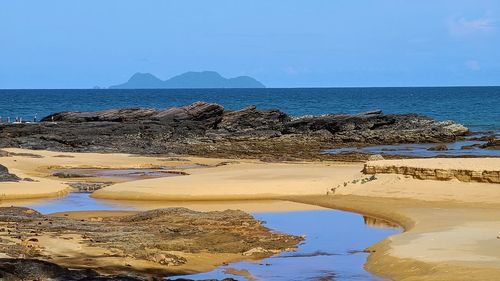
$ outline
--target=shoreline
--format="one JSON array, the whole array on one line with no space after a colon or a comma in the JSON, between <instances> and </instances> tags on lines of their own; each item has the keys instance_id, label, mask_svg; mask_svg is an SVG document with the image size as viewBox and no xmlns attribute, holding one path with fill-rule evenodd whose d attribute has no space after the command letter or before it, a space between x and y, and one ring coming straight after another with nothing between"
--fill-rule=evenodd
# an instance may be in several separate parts
<instances>
[{"instance_id":1,"label":"shoreline","mask_svg":"<svg viewBox=\"0 0 500 281\"><path fill-rule=\"evenodd\" d=\"M422 235L428 235L430 239L434 239L432 235L449 232L452 236L455 227L460 226L468 219L475 218L481 223L500 219L500 204L488 204L478 207L476 203L456 202L444 202L440 203L407 199L394 199L345 195L340 197L308 196L282 198L290 201L336 209L387 220L401 226L405 230L400 234L392 235L366 249L370 254L365 265L367 270L377 275L395 280L494 280L500 272L500 267L497 263L466 261L458 262L453 260L463 258L468 249L461 252L457 251L461 256L455 257L449 256L444 260L438 261L420 260L414 257L401 257L393 254L402 253L396 249L407 246L403 243L408 243ZM411 255L419 255L418 247L429 247L424 243L414 243ZM441 222L439 213L445 218L456 220L443 226L437 225ZM421 257L427 255L427 260L431 254L440 253L430 248L426 248L427 253L420 251ZM455 217L454 212L458 212L463 215L471 213L466 219ZM471 239L479 241L485 238L475 233ZM441 246L452 243L443 239ZM497 242L498 238L493 236L488 240ZM483 248L482 254L491 254L488 250ZM436 208L441 212L425 212ZM474 226L471 226L469 232L474 231ZM456 239L456 237L450 236L447 238ZM500 229L495 230L500 234ZM488 247L494 247L490 243ZM466 231L462 234L467 236Z\"/></svg>"},{"instance_id":2,"label":"shoreline","mask_svg":"<svg viewBox=\"0 0 500 281\"><path fill-rule=\"evenodd\" d=\"M11 171L40 180L60 182L69 180L50 178L45 168L49 165L69 167L80 167L84 165L91 167L150 167L159 163L188 163L209 164L209 168L189 170L189 175L176 177L151 179L117 183L95 192L97 198L108 197L131 199L131 192L137 192L144 198L192 199L205 200L237 198L241 200L256 198L277 199L358 213L396 223L406 229L403 233L391 236L368 248L369 256L365 266L370 272L397 280L471 280L489 280L500 273L500 253L490 251L497 243L500 232L500 191L496 183L468 182L456 180L439 181L432 179L418 179L408 175L393 173L376 174L374 178L361 172L364 166L358 163L318 162L294 162L268 163L256 160L241 159L235 160L187 157L167 159L119 154L102 154L68 153L8 149L14 152L24 154L1 160ZM447 159L451 167L458 170L474 163L474 159L458 161ZM419 167L436 167L442 160L428 159L429 165L419 159ZM500 167L497 157L487 161L477 160L488 167L479 168ZM411 164L413 160L398 160L397 164ZM234 161L223 165L219 163ZM36 153L41 157L32 157Z\"/></svg>"}]
</instances>

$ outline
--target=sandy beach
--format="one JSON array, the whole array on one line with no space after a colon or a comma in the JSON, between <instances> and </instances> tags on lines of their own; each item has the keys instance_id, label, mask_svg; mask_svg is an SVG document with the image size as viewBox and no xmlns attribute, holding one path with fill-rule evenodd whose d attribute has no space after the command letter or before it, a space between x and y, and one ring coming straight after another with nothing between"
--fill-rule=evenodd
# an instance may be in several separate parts
<instances>
[{"instance_id":1,"label":"sandy beach","mask_svg":"<svg viewBox=\"0 0 500 281\"><path fill-rule=\"evenodd\" d=\"M189 175L123 182L118 182L93 193L93 197L117 200L188 200L192 201L215 200L274 200L279 199L356 212L381 218L397 223L405 228L405 233L392 236L370 247L371 254L366 265L368 271L397 280L491 280L500 273L500 252L496 251L500 234L500 186L496 183L465 181L455 178L447 180L423 179L403 173L385 173L363 174L364 163L311 162L267 163L256 160L236 160L185 157L177 158L131 156L124 154L90 154L6 149L12 156L0 158L0 163L20 177L30 177L35 182L0 183L1 193L10 198L47 197L67 192L69 179L62 179L52 176L49 171L53 168L120 168L168 166L173 168L193 163L207 165L207 168L185 170ZM499 172L500 158L446 159L400 160L394 162L374 161L366 165L414 167L430 169L470 171L476 172L487 171Z\"/></svg>"}]
</instances>

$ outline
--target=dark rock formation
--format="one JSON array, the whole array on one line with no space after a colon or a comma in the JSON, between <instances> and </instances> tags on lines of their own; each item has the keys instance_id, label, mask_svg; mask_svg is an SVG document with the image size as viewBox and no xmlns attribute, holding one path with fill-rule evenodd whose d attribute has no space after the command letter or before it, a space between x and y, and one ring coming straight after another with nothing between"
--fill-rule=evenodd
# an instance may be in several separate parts
<instances>
[{"instance_id":1,"label":"dark rock formation","mask_svg":"<svg viewBox=\"0 0 500 281\"><path fill-rule=\"evenodd\" d=\"M433 146L427 149L429 151L447 151L448 149L448 147L444 144L438 144L440 145Z\"/></svg>"},{"instance_id":2,"label":"dark rock formation","mask_svg":"<svg viewBox=\"0 0 500 281\"><path fill-rule=\"evenodd\" d=\"M118 152L149 154L187 154L205 156L240 157L269 157L275 159L319 158L328 157L320 153L321 149L343 146L358 145L412 143L441 143L453 141L468 132L467 128L451 121L439 122L423 116L413 114L389 115L376 111L351 115L335 114L294 118L278 110L259 110L253 106L235 111L225 110L221 105L198 102L191 105L160 110L148 109L117 109L94 112L66 112L54 114L42 119L42 123L30 124L0 125L0 147L17 147L66 151Z\"/></svg>"},{"instance_id":3,"label":"dark rock formation","mask_svg":"<svg viewBox=\"0 0 500 281\"><path fill-rule=\"evenodd\" d=\"M65 268L53 263L34 259L0 259L0 280L5 281L43 280L68 281L146 281L163 280L163 278L145 277L138 276L134 274L130 275L102 275L95 271L90 269L78 270L73 270ZM166 280L187 281L195 281L188 279L181 279L176 278ZM235 279L229 278L220 281L236 281ZM211 280L196 280L199 281L218 281L211 278Z\"/></svg>"},{"instance_id":4,"label":"dark rock formation","mask_svg":"<svg viewBox=\"0 0 500 281\"><path fill-rule=\"evenodd\" d=\"M111 183L95 183L91 182L87 183L83 182L71 182L73 183L68 183L69 186L77 190L81 193L91 193L95 191L103 188L107 186L111 185Z\"/></svg>"},{"instance_id":5,"label":"dark rock formation","mask_svg":"<svg viewBox=\"0 0 500 281\"><path fill-rule=\"evenodd\" d=\"M11 281L34 280L68 280L70 281L83 280L146 280L144 279L115 279L111 277L108 279L97 279L99 274L97 272L90 270L71 270L64 268L52 263L33 259L0 259L0 280Z\"/></svg>"},{"instance_id":6,"label":"dark rock formation","mask_svg":"<svg viewBox=\"0 0 500 281\"><path fill-rule=\"evenodd\" d=\"M93 112L63 112L50 115L42 119L41 122L58 121L74 123L85 122L132 122L148 120L153 121L192 121L201 120L206 121L214 118L218 121L220 121L224 109L221 105L199 102L198 102L191 105L182 107L174 107L163 110L159 110L140 108L115 109Z\"/></svg>"},{"instance_id":7,"label":"dark rock formation","mask_svg":"<svg viewBox=\"0 0 500 281\"><path fill-rule=\"evenodd\" d=\"M500 139L496 138L494 139L490 139L487 143L482 146L482 148L491 149L500 149Z\"/></svg>"},{"instance_id":8,"label":"dark rock formation","mask_svg":"<svg viewBox=\"0 0 500 281\"><path fill-rule=\"evenodd\" d=\"M8 170L5 166L1 165L0 166L0 182L17 182L21 180L20 178L13 174L10 174Z\"/></svg>"},{"instance_id":9,"label":"dark rock formation","mask_svg":"<svg viewBox=\"0 0 500 281\"><path fill-rule=\"evenodd\" d=\"M223 115L222 121L216 126L220 129L232 133L244 132L248 130L282 130L284 123L291 120L289 116L278 110L257 110L255 106L248 106L250 107L235 111L226 111Z\"/></svg>"}]
</instances>

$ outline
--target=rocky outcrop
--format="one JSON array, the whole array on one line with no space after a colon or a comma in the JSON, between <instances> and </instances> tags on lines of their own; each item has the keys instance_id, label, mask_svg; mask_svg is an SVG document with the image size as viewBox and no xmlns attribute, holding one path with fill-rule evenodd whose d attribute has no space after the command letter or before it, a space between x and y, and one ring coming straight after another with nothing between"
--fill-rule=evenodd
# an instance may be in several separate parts
<instances>
[{"instance_id":1,"label":"rocky outcrop","mask_svg":"<svg viewBox=\"0 0 500 281\"><path fill-rule=\"evenodd\" d=\"M192 262L189 253L205 253L240 256L255 248L261 248L265 251L258 256L266 257L295 247L304 238L295 236L273 232L251 216L241 211L205 212L198 212L183 208L162 209L143 212L128 216L114 217L92 217L84 219L73 219L65 216L57 217L43 215L32 209L17 207L0 208L0 252L12 258L27 258L53 262L63 266L70 266L74 268L98 268L106 272L122 269L125 261L131 262L127 267L127 272L140 272L144 267L139 264L154 266L156 272L162 275L174 272L179 273L174 267ZM87 248L91 247L95 253L90 260L87 252L83 251L67 254L67 247L54 247L58 242L53 239L58 239L69 247ZM109 260L110 252L115 259L115 264ZM106 260L106 267L102 264L101 260ZM0 260L0 270L4 269ZM41 266L47 266L42 261Z\"/></svg>"},{"instance_id":2,"label":"rocky outcrop","mask_svg":"<svg viewBox=\"0 0 500 281\"><path fill-rule=\"evenodd\" d=\"M490 139L487 143L482 146L482 148L489 149L500 149L500 139L494 138L496 139Z\"/></svg>"},{"instance_id":3,"label":"rocky outcrop","mask_svg":"<svg viewBox=\"0 0 500 281\"><path fill-rule=\"evenodd\" d=\"M280 131L284 129L284 124L292 119L288 115L278 110L259 110L254 106L248 106L250 107L235 111L228 111L223 115L223 119L217 127L222 130L233 133L243 132L249 130L260 130L258 129Z\"/></svg>"},{"instance_id":4,"label":"rocky outcrop","mask_svg":"<svg viewBox=\"0 0 500 281\"><path fill-rule=\"evenodd\" d=\"M1 165L0 166L0 182L17 182L21 180L20 178L13 174L10 174L8 170L5 166Z\"/></svg>"},{"instance_id":5,"label":"rocky outcrop","mask_svg":"<svg viewBox=\"0 0 500 281\"><path fill-rule=\"evenodd\" d=\"M439 122L423 116L412 114L396 115L375 111L351 115L335 114L294 118L276 109L260 110L253 106L234 111L225 109L220 105L202 102L198 102L191 105L160 110L150 109L117 109L94 112L67 112L57 113L42 119L40 124L27 124L0 125L0 147L16 147L65 151L117 152L151 154L187 154L204 156L296 159L329 157L320 153L322 149L344 146L357 145L409 143L441 143L455 140L468 132L467 128L451 121Z\"/></svg>"},{"instance_id":6,"label":"rocky outcrop","mask_svg":"<svg viewBox=\"0 0 500 281\"><path fill-rule=\"evenodd\" d=\"M71 270L50 262L33 259L4 259L0 259L0 280L7 281L41 280L72 281L136 281L159 280L164 280L164 278L153 278L144 276L144 277L135 274L121 275L103 275L93 270L89 269ZM178 281L190 281L190 279L182 279L174 278ZM220 281L237 281L234 279L228 278ZM214 279L208 280L196 280L199 281L218 281Z\"/></svg>"},{"instance_id":7,"label":"rocky outcrop","mask_svg":"<svg viewBox=\"0 0 500 281\"><path fill-rule=\"evenodd\" d=\"M78 192L85 193L92 193L107 186L112 185L109 183L89 182L88 183L84 182L71 182L67 184Z\"/></svg>"},{"instance_id":8,"label":"rocky outcrop","mask_svg":"<svg viewBox=\"0 0 500 281\"><path fill-rule=\"evenodd\" d=\"M438 122L427 117L414 114L392 115L387 115L379 111L370 112L351 115L327 115L298 118L287 124L286 131L290 133L306 133L324 131L331 133L332 140L345 143L382 144L436 142L446 142L455 140L458 136L466 134L468 130L463 126L450 121Z\"/></svg>"},{"instance_id":9,"label":"rocky outcrop","mask_svg":"<svg viewBox=\"0 0 500 281\"><path fill-rule=\"evenodd\" d=\"M79 281L101 280L104 281L145 281L149 279L137 276L115 275L101 275L95 271L90 269L80 270L71 270L50 262L33 259L0 259L0 280L11 281L34 280L44 280Z\"/></svg>"},{"instance_id":10,"label":"rocky outcrop","mask_svg":"<svg viewBox=\"0 0 500 281\"><path fill-rule=\"evenodd\" d=\"M94 112L66 112L56 113L43 118L40 122L67 122L71 123L92 122L133 122L146 120L167 121L173 121L200 120L205 121L214 118L218 121L220 121L224 108L220 105L201 102L198 102L191 105L182 107L174 107L163 110L159 110L143 108L113 109Z\"/></svg>"},{"instance_id":11,"label":"rocky outcrop","mask_svg":"<svg viewBox=\"0 0 500 281\"><path fill-rule=\"evenodd\" d=\"M434 166L424 167L417 165L406 164L402 163L396 164L392 164L384 163L384 161L375 161L366 163L363 170L363 173L368 174L397 174L410 176L416 179L425 180L434 180L447 181L455 179L464 182L472 182L493 183L500 184L500 169L495 169L494 167L482 169L467 168L468 167L459 168L447 167L439 168Z\"/></svg>"}]
</instances>

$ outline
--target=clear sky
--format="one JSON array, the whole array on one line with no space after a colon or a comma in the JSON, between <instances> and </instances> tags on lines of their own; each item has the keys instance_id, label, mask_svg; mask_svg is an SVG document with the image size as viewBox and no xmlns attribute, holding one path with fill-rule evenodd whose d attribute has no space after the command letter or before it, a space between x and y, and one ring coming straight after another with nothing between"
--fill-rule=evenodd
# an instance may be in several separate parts
<instances>
[{"instance_id":1,"label":"clear sky","mask_svg":"<svg viewBox=\"0 0 500 281\"><path fill-rule=\"evenodd\" d=\"M495 85L500 85L500 0L425 0L413 1L389 0L149 0L0 0L0 88L89 88L95 86L107 86L123 82L136 72L150 72L163 79L188 71L215 70L228 77L251 75L270 87L373 86Z\"/></svg>"}]
</instances>

